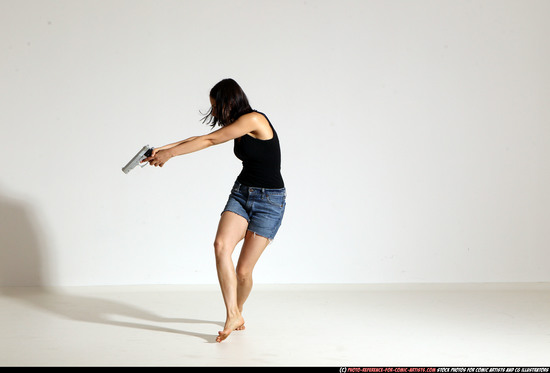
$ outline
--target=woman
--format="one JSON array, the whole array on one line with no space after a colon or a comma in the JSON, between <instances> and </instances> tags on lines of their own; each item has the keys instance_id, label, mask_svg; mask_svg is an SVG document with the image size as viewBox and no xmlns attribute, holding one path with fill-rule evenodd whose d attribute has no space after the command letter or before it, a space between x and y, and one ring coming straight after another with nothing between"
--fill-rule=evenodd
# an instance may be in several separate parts
<instances>
[{"instance_id":1,"label":"woman","mask_svg":"<svg viewBox=\"0 0 550 373\"><path fill-rule=\"evenodd\" d=\"M286 191L280 171L281 156L278 136L267 117L251 108L245 94L239 85L232 79L225 79L216 84L210 91L211 109L202 120L214 128L217 124L222 128L207 135L195 137L154 149L151 156L143 161L161 167L172 157L197 151L234 139L234 153L243 162L243 168L232 189L227 203L222 213L214 243L217 273L227 313L224 329L218 333L217 342L227 339L232 330L244 330L243 306L252 289L252 271L259 258L271 240L273 240L281 224L286 204ZM236 269L233 265L231 256L237 244L244 239Z\"/></svg>"}]
</instances>

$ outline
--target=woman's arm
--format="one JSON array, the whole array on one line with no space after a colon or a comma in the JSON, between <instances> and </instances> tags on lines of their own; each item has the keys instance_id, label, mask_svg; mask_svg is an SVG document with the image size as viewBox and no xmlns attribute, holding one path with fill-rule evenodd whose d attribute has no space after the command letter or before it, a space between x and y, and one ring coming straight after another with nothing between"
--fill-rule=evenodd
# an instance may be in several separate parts
<instances>
[{"instance_id":1,"label":"woman's arm","mask_svg":"<svg viewBox=\"0 0 550 373\"><path fill-rule=\"evenodd\" d=\"M157 148L154 149L158 151L160 150L163 150L173 148L173 147L181 144L192 140L196 138L197 137L193 137L180 141Z\"/></svg>"},{"instance_id":2,"label":"woman's arm","mask_svg":"<svg viewBox=\"0 0 550 373\"><path fill-rule=\"evenodd\" d=\"M261 128L263 116L256 113L250 113L242 116L235 122L209 134L194 137L158 148L154 149L151 157L145 159L143 162L148 162L152 165L162 167L169 159L173 157L190 153L205 149L211 146L221 144L233 139L238 138L255 131Z\"/></svg>"}]
</instances>

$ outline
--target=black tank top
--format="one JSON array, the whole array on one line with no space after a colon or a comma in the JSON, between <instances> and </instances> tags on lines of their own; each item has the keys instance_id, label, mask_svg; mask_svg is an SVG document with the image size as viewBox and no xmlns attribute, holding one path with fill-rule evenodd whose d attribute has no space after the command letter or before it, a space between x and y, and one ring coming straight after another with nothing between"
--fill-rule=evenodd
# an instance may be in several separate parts
<instances>
[{"instance_id":1,"label":"black tank top","mask_svg":"<svg viewBox=\"0 0 550 373\"><path fill-rule=\"evenodd\" d=\"M268 140L263 140L257 139L247 134L234 140L234 153L242 162L243 168L237 179L238 182L245 186L273 189L277 189L284 188L284 184L280 170L281 166L281 157L280 146L278 136L270 121L265 114L255 111L265 117L269 124L273 132L273 137Z\"/></svg>"}]
</instances>

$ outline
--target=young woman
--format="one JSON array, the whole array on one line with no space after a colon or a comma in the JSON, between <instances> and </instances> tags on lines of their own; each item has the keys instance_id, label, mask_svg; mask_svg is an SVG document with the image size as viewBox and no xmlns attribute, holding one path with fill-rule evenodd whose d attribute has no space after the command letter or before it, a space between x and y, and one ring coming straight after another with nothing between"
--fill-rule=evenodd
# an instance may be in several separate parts
<instances>
[{"instance_id":1,"label":"young woman","mask_svg":"<svg viewBox=\"0 0 550 373\"><path fill-rule=\"evenodd\" d=\"M205 149L211 146L234 140L234 153L243 162L243 168L236 180L220 219L214 243L217 273L227 313L224 329L218 333L217 341L220 342L226 339L232 331L244 329L243 306L252 289L252 271L259 258L280 227L286 206L286 190L280 170L281 156L278 136L267 117L263 114L252 109L245 94L239 85L233 79L225 79L216 84L210 91L211 109L202 120L214 128L217 124L222 128L203 136L195 137L154 149L151 156L143 161L161 167L173 157ZM237 244L244 239L244 241L236 268L234 267L231 256Z\"/></svg>"}]
</instances>

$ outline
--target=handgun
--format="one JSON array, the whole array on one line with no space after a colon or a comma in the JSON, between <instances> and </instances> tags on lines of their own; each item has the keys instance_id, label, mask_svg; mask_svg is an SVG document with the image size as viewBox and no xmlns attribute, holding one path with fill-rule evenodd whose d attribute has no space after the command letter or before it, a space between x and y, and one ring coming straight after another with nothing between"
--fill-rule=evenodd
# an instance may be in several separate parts
<instances>
[{"instance_id":1,"label":"handgun","mask_svg":"<svg viewBox=\"0 0 550 373\"><path fill-rule=\"evenodd\" d=\"M126 174L128 174L133 168L139 164L145 159L151 156L152 152L154 148L149 146L150 145L146 145L129 161L127 165L122 168L122 171ZM144 167L148 163L145 163L140 167Z\"/></svg>"}]
</instances>

